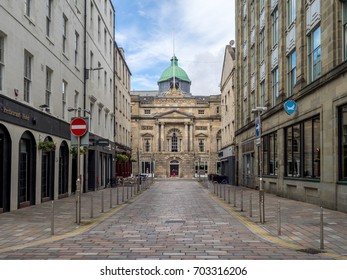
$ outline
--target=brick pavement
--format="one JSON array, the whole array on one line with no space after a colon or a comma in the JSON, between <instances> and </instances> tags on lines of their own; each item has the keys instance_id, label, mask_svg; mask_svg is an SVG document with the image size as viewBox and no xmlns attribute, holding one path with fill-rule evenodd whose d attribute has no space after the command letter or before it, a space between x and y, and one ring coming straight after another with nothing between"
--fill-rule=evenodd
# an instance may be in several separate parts
<instances>
[{"instance_id":1,"label":"brick pavement","mask_svg":"<svg viewBox=\"0 0 347 280\"><path fill-rule=\"evenodd\" d=\"M325 253L313 254L298 252L297 249L319 248L319 229L316 216L319 211L319 207L266 194L266 224L260 224L256 196L258 191L236 187L237 207L225 202L214 194L213 184L204 184L209 188L203 187L193 180L157 180L154 186L137 196L116 206L116 193L114 188L112 195L112 208L110 208L109 189L82 195L82 223L79 227L75 223L75 201L73 196L55 202L55 235L51 238L50 217L50 202L0 215L0 259L212 259L338 259L347 256L347 214L324 209L325 227ZM276 218L277 201L281 201L282 225L282 235L277 237ZM249 217L246 199L253 192L253 217ZM243 190L245 200L243 213L239 210L241 189ZM90 217L90 198L93 194L94 209L93 218ZM101 213L101 192L104 192L104 213ZM122 198L122 191L117 195Z\"/></svg>"}]
</instances>

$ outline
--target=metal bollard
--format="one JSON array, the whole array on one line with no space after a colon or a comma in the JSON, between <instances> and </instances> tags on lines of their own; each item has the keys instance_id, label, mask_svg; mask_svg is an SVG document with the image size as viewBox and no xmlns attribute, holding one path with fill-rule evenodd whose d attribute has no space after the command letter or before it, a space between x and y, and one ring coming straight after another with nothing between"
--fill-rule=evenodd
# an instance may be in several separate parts
<instances>
[{"instance_id":1,"label":"metal bollard","mask_svg":"<svg viewBox=\"0 0 347 280\"><path fill-rule=\"evenodd\" d=\"M241 212L245 211L243 209L243 190L241 190Z\"/></svg>"},{"instance_id":2,"label":"metal bollard","mask_svg":"<svg viewBox=\"0 0 347 280\"><path fill-rule=\"evenodd\" d=\"M129 186L127 185L126 189L127 187L127 202L129 199Z\"/></svg>"},{"instance_id":3,"label":"metal bollard","mask_svg":"<svg viewBox=\"0 0 347 280\"><path fill-rule=\"evenodd\" d=\"M234 185L234 207L236 207L236 185Z\"/></svg>"},{"instance_id":4,"label":"metal bollard","mask_svg":"<svg viewBox=\"0 0 347 280\"><path fill-rule=\"evenodd\" d=\"M51 235L54 235L54 200L52 200L51 211Z\"/></svg>"},{"instance_id":5,"label":"metal bollard","mask_svg":"<svg viewBox=\"0 0 347 280\"><path fill-rule=\"evenodd\" d=\"M264 224L265 222L265 194L264 190L259 190L259 207L260 219L260 223Z\"/></svg>"},{"instance_id":6,"label":"metal bollard","mask_svg":"<svg viewBox=\"0 0 347 280\"><path fill-rule=\"evenodd\" d=\"M216 185L213 181L214 190L214 194L216 194Z\"/></svg>"},{"instance_id":7,"label":"metal bollard","mask_svg":"<svg viewBox=\"0 0 347 280\"><path fill-rule=\"evenodd\" d=\"M122 188L122 203L124 203L125 199L124 185L123 183Z\"/></svg>"},{"instance_id":8,"label":"metal bollard","mask_svg":"<svg viewBox=\"0 0 347 280\"><path fill-rule=\"evenodd\" d=\"M249 205L249 216L252 217L252 193L250 194Z\"/></svg>"},{"instance_id":9,"label":"metal bollard","mask_svg":"<svg viewBox=\"0 0 347 280\"><path fill-rule=\"evenodd\" d=\"M104 193L105 192L101 191L101 213L104 213Z\"/></svg>"},{"instance_id":10,"label":"metal bollard","mask_svg":"<svg viewBox=\"0 0 347 280\"><path fill-rule=\"evenodd\" d=\"M226 201L226 185L224 185L224 201Z\"/></svg>"},{"instance_id":11,"label":"metal bollard","mask_svg":"<svg viewBox=\"0 0 347 280\"><path fill-rule=\"evenodd\" d=\"M110 208L112 208L112 187L110 187Z\"/></svg>"},{"instance_id":12,"label":"metal bollard","mask_svg":"<svg viewBox=\"0 0 347 280\"><path fill-rule=\"evenodd\" d=\"M90 198L91 198L90 205L90 218L93 218L93 195L91 195Z\"/></svg>"},{"instance_id":13,"label":"metal bollard","mask_svg":"<svg viewBox=\"0 0 347 280\"><path fill-rule=\"evenodd\" d=\"M230 204L230 187L228 187L228 204Z\"/></svg>"},{"instance_id":14,"label":"metal bollard","mask_svg":"<svg viewBox=\"0 0 347 280\"><path fill-rule=\"evenodd\" d=\"M117 194L116 192L117 198L117 205L119 205L119 186L115 187L117 188L117 192L116 190Z\"/></svg>"},{"instance_id":15,"label":"metal bollard","mask_svg":"<svg viewBox=\"0 0 347 280\"><path fill-rule=\"evenodd\" d=\"M320 249L323 250L324 250L324 227L323 212L323 208L321 205L320 210Z\"/></svg>"},{"instance_id":16,"label":"metal bollard","mask_svg":"<svg viewBox=\"0 0 347 280\"><path fill-rule=\"evenodd\" d=\"M281 210L280 201L278 201L277 221L278 234L280 237L281 233Z\"/></svg>"}]
</instances>

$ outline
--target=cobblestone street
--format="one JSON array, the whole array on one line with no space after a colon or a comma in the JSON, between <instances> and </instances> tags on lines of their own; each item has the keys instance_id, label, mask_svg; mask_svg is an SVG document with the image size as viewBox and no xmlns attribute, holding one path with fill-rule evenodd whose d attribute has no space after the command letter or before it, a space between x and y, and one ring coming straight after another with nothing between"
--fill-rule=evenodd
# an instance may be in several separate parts
<instances>
[{"instance_id":1,"label":"cobblestone street","mask_svg":"<svg viewBox=\"0 0 347 280\"><path fill-rule=\"evenodd\" d=\"M304 253L297 250L301 243L288 243L285 237L281 239L277 238L263 227L254 222L250 225L251 220L239 214L236 210L228 209L229 205L214 195L212 190L202 186L195 180L158 180L151 187L122 205L112 209L100 219L74 230L70 227L71 232L64 231L50 238L47 236L47 230L40 235L37 225L41 210L46 204L34 206L36 215L30 217L32 224L27 224L23 219L20 223L13 221L12 236L20 230L27 237L32 236L32 244L27 240L22 247L2 246L12 244L3 240L12 233L6 234L6 228L1 227L2 235L0 254L0 259L119 259L185 259L189 260L202 259L334 259L337 255ZM3 225L7 218L6 213L0 216L0 221ZM74 210L72 202L66 211ZM273 226L268 222L269 227Z\"/></svg>"}]
</instances>

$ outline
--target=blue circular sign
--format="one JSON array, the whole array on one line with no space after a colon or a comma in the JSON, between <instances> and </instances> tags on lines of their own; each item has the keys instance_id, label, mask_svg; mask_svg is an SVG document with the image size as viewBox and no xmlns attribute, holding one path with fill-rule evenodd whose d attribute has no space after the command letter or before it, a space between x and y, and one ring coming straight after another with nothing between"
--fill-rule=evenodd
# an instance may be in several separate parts
<instances>
[{"instance_id":1,"label":"blue circular sign","mask_svg":"<svg viewBox=\"0 0 347 280\"><path fill-rule=\"evenodd\" d=\"M284 108L287 114L290 115L294 113L297 109L297 105L295 101L293 100L289 100L284 103Z\"/></svg>"}]
</instances>

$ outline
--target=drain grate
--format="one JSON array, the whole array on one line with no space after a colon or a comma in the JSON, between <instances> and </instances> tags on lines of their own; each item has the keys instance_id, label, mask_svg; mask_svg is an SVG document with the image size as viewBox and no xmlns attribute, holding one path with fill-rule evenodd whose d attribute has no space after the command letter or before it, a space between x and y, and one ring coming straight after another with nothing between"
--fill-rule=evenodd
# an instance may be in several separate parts
<instances>
[{"instance_id":1,"label":"drain grate","mask_svg":"<svg viewBox=\"0 0 347 280\"><path fill-rule=\"evenodd\" d=\"M165 221L165 223L185 223L185 221L183 220L169 220Z\"/></svg>"},{"instance_id":2,"label":"drain grate","mask_svg":"<svg viewBox=\"0 0 347 280\"><path fill-rule=\"evenodd\" d=\"M323 252L323 251L313 248L304 248L306 249L302 249L296 250L299 252L311 254L318 254Z\"/></svg>"}]
</instances>

